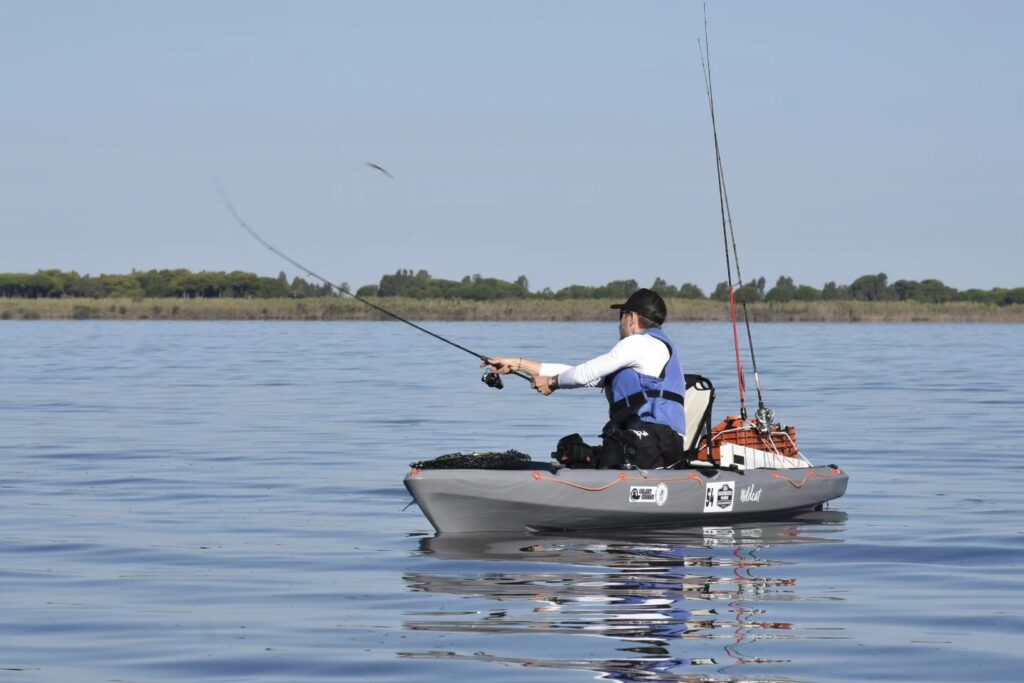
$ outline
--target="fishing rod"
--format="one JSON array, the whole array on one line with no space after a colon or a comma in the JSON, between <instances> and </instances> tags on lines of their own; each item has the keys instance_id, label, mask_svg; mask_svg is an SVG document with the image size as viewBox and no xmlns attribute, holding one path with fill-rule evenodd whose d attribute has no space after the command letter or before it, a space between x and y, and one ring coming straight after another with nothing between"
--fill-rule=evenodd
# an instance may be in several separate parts
<instances>
[{"instance_id":1,"label":"fishing rod","mask_svg":"<svg viewBox=\"0 0 1024 683\"><path fill-rule=\"evenodd\" d=\"M717 131L717 122L715 113L711 72L710 52L708 36L706 4L704 10L704 44L698 43L713 129L717 174L725 251L731 310L740 394L741 416L746 419L745 383L740 356L735 295L735 288L732 281L732 264L729 257L730 238L739 289L743 287L735 236L724 175L724 170ZM759 425L765 429L769 428L775 413L765 406L755 353L749 317L745 300L741 299L741 303L758 398L758 409L756 415Z\"/></svg>"},{"instance_id":2,"label":"fishing rod","mask_svg":"<svg viewBox=\"0 0 1024 683\"><path fill-rule=\"evenodd\" d=\"M702 67L705 79L707 95L709 100L711 114L716 155L720 209L722 216L724 251L726 260L731 318L732 322L739 391L741 418L746 419L747 415L745 395L745 381L740 353L735 300L732 272L726 223L726 216L724 200L724 185L713 102L708 69L705 63L704 52L702 46L700 50Z\"/></svg>"},{"instance_id":3,"label":"fishing rod","mask_svg":"<svg viewBox=\"0 0 1024 683\"><path fill-rule=\"evenodd\" d=\"M706 64L704 50L698 39L698 44L701 49L701 61L712 120L716 159L717 178L723 231L724 250L726 262L730 306L739 389L741 418L746 419L747 415L745 393L745 379L742 366L736 311L735 288L732 278L732 265L730 259L728 234L726 220L727 215L725 185L718 138L715 111L713 105L713 92L711 88L710 72L709 68L710 58L709 54ZM737 277L742 288L742 280L739 275L737 267Z\"/></svg>"},{"instance_id":4,"label":"fishing rod","mask_svg":"<svg viewBox=\"0 0 1024 683\"><path fill-rule=\"evenodd\" d=\"M759 422L767 428L774 418L774 411L766 407L763 396L762 386L757 366L756 357L752 336L750 320L747 309L747 302L744 297L740 299L741 304L754 376L755 386L758 396L758 408L756 415ZM732 242L737 279L740 289L744 286L739 264L728 196L724 176L724 167L720 166L720 170L726 217Z\"/></svg>"},{"instance_id":5,"label":"fishing rod","mask_svg":"<svg viewBox=\"0 0 1024 683\"><path fill-rule=\"evenodd\" d=\"M352 298L398 321L406 324L443 342L469 354L484 362L489 362L488 357L450 340L377 305L326 279L300 263L272 245L257 233L244 219L231 201L225 189L218 183L215 188L226 209L240 226L251 236L269 250L308 275L343 294ZM489 371L484 373L482 380L489 386L500 389L503 385L499 374ZM511 372L527 380L531 380L530 376L518 371Z\"/></svg>"}]
</instances>

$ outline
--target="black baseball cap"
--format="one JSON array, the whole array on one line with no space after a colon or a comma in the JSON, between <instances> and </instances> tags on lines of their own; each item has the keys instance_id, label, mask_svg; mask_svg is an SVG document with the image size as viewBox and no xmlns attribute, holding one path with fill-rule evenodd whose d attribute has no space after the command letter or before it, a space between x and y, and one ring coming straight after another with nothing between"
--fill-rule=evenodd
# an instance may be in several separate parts
<instances>
[{"instance_id":1,"label":"black baseball cap","mask_svg":"<svg viewBox=\"0 0 1024 683\"><path fill-rule=\"evenodd\" d=\"M647 288L642 288L635 291L623 304L614 304L610 308L635 312L658 325L664 323L667 311L665 302L659 294Z\"/></svg>"}]
</instances>

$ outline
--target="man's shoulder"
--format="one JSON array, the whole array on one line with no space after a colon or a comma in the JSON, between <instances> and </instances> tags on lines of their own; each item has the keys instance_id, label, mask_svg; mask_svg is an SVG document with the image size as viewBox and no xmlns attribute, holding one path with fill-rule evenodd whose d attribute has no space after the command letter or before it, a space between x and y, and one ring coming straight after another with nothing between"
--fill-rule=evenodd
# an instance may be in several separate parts
<instances>
[{"instance_id":1,"label":"man's shoulder","mask_svg":"<svg viewBox=\"0 0 1024 683\"><path fill-rule=\"evenodd\" d=\"M616 346L619 350L637 352L656 351L667 350L665 344L658 338L649 334L637 333L621 339Z\"/></svg>"}]
</instances>

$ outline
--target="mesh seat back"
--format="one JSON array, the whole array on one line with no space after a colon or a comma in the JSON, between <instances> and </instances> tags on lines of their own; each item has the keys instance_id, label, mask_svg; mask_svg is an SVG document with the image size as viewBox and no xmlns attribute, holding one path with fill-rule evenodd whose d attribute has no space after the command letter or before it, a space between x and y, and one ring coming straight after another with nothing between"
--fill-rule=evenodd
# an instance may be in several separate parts
<instances>
[{"instance_id":1,"label":"mesh seat back","mask_svg":"<svg viewBox=\"0 0 1024 683\"><path fill-rule=\"evenodd\" d=\"M687 388L684 396L686 419L686 427L684 443L684 452L690 452L709 423L710 412L713 404L715 393L712 383L707 379L699 375L686 374L685 379Z\"/></svg>"}]
</instances>

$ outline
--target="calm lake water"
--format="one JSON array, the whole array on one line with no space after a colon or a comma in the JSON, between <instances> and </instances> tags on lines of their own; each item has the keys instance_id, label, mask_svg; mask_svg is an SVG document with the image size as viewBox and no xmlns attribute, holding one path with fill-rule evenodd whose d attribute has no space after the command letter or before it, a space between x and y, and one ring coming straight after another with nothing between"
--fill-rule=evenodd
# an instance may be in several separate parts
<instances>
[{"instance_id":1,"label":"calm lake water","mask_svg":"<svg viewBox=\"0 0 1024 683\"><path fill-rule=\"evenodd\" d=\"M583 390L540 397L514 377L501 392L482 385L474 358L395 323L18 322L0 322L0 678L7 681L511 681L693 681L1020 680L1024 675L1024 361L1024 326L762 324L753 328L766 398L783 422L797 425L802 449L815 463L837 463L851 474L849 493L824 511L786 522L573 536L436 537L400 483L411 461L455 451L516 448L543 459L566 432L593 436L605 419L601 395ZM426 326L477 351L574 362L604 351L616 340L616 324L432 323ZM721 324L669 324L688 371L706 374L719 386L716 419L737 411L730 328Z\"/></svg>"}]
</instances>

